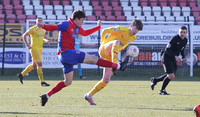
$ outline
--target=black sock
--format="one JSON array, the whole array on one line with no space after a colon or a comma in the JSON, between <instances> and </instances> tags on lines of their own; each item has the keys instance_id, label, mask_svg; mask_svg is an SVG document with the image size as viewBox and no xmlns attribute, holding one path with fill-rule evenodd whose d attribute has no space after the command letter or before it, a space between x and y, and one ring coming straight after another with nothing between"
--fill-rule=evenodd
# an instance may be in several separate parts
<instances>
[{"instance_id":1,"label":"black sock","mask_svg":"<svg viewBox=\"0 0 200 117\"><path fill-rule=\"evenodd\" d=\"M164 90L167 86L170 81L172 81L167 77L166 77L163 82L161 90Z\"/></svg>"},{"instance_id":2,"label":"black sock","mask_svg":"<svg viewBox=\"0 0 200 117\"><path fill-rule=\"evenodd\" d=\"M154 79L156 80L154 81L159 82L164 80L164 79L167 75L168 74L164 74L160 76Z\"/></svg>"}]
</instances>

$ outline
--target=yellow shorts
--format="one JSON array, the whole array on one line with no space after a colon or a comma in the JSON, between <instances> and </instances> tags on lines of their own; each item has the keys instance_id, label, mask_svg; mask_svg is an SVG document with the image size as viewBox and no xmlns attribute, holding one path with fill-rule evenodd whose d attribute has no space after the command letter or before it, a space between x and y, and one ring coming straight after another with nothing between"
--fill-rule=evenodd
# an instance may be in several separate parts
<instances>
[{"instance_id":1,"label":"yellow shorts","mask_svg":"<svg viewBox=\"0 0 200 117\"><path fill-rule=\"evenodd\" d=\"M41 58L42 52L42 50L41 49L37 50L32 50L31 48L30 52L32 57L32 61L38 63L38 62L42 62Z\"/></svg>"},{"instance_id":2,"label":"yellow shorts","mask_svg":"<svg viewBox=\"0 0 200 117\"><path fill-rule=\"evenodd\" d=\"M112 58L109 54L106 48L106 45L101 45L99 49L99 54L101 58L109 61L112 61Z\"/></svg>"}]
</instances>

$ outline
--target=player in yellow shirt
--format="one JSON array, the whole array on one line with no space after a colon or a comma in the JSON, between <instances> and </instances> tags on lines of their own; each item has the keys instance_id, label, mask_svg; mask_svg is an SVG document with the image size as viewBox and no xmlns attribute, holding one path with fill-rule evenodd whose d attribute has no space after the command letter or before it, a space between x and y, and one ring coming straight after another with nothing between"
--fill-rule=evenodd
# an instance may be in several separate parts
<instances>
[{"instance_id":1,"label":"player in yellow shirt","mask_svg":"<svg viewBox=\"0 0 200 117\"><path fill-rule=\"evenodd\" d=\"M102 31L101 38L101 45L99 49L99 53L100 57L106 60L110 61L114 63L117 63L118 57L118 53L128 46L129 44L135 40L136 40L136 35L135 35L138 31L142 30L143 26L142 22L140 19L136 18L137 19L134 19L129 28L125 27L119 26L114 27L106 28ZM85 95L85 99L92 105L96 105L93 101L93 100L92 96L99 91L105 87L109 82L112 75L113 73L114 75L116 74L116 70L115 69L107 68L105 67L103 71L103 76L101 80L97 83L91 91L86 94ZM124 61L128 61L129 57L127 56Z\"/></svg>"},{"instance_id":2,"label":"player in yellow shirt","mask_svg":"<svg viewBox=\"0 0 200 117\"><path fill-rule=\"evenodd\" d=\"M40 17L39 16L36 20L36 25L33 25L35 26L29 28L29 30L24 33L22 37L27 47L30 51L32 58L32 64L28 65L20 74L17 74L17 75L22 85L23 83L23 78L26 74L30 72L37 67L37 73L40 80L42 86L49 86L51 85L45 82L44 83L43 77L42 66L42 62L41 58L43 46L43 41L47 43L48 44L50 44L50 41L47 39L46 38L45 34L46 32L47 31L41 28L37 28L37 24L40 23L42 23L42 18ZM31 43L29 46L29 43L27 41L27 36L29 36L30 35L31 39Z\"/></svg>"}]
</instances>

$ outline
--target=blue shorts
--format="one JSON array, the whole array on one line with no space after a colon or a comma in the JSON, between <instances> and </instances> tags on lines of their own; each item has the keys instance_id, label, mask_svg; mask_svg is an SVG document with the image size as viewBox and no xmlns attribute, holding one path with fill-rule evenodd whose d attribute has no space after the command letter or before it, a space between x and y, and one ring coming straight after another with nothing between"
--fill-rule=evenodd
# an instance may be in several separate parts
<instances>
[{"instance_id":1,"label":"blue shorts","mask_svg":"<svg viewBox=\"0 0 200 117\"><path fill-rule=\"evenodd\" d=\"M63 66L63 70L64 74L68 73L72 71L73 71L73 65L75 65L79 63L83 63L85 57L85 53L78 50L71 49L67 49L69 50L64 51L61 53L60 53L59 57L61 62Z\"/></svg>"}]
</instances>

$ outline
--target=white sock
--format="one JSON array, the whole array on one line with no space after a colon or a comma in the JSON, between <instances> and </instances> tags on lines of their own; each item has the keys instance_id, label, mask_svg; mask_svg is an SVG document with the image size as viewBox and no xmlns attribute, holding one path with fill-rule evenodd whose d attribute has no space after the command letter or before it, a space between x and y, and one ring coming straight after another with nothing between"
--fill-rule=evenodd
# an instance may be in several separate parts
<instances>
[{"instance_id":1,"label":"white sock","mask_svg":"<svg viewBox=\"0 0 200 117\"><path fill-rule=\"evenodd\" d=\"M46 93L46 97L49 99L48 93L47 95Z\"/></svg>"},{"instance_id":2,"label":"white sock","mask_svg":"<svg viewBox=\"0 0 200 117\"><path fill-rule=\"evenodd\" d=\"M120 63L116 63L118 64L117 69L120 69L121 66Z\"/></svg>"}]
</instances>

